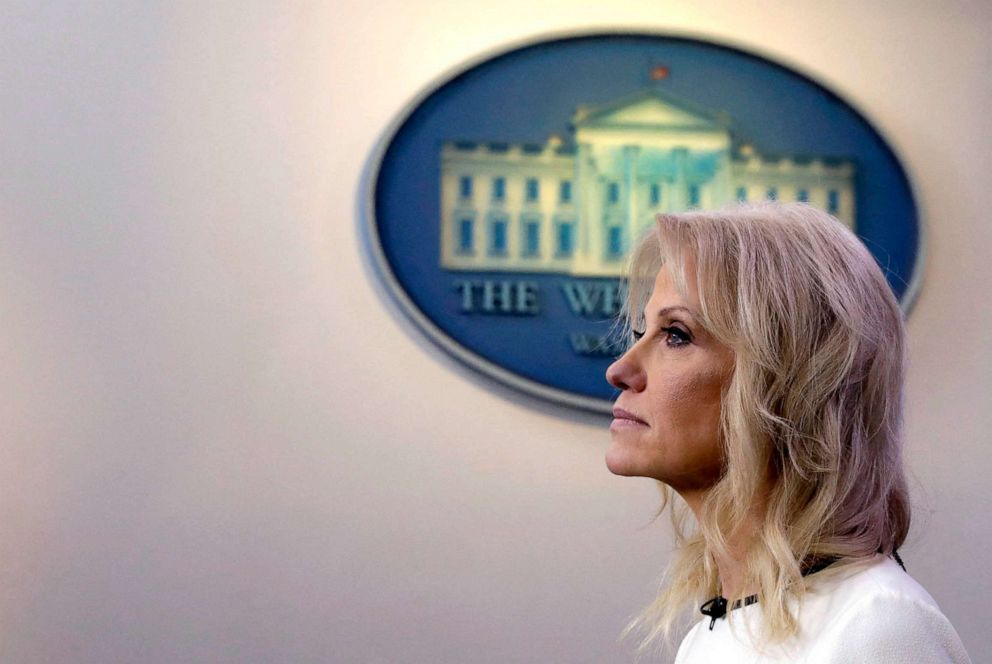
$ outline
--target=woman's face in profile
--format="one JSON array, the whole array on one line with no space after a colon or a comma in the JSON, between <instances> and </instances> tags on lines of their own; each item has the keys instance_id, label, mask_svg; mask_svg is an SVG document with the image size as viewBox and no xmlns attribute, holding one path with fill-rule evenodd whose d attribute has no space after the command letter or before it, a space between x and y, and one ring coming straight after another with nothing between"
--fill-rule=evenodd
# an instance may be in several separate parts
<instances>
[{"instance_id":1,"label":"woman's face in profile","mask_svg":"<svg viewBox=\"0 0 992 664\"><path fill-rule=\"evenodd\" d=\"M699 312L698 293L693 283L689 283L687 297L683 298L678 292L667 267L662 267L657 275L651 297L645 308L645 329L635 331L642 335L626 353L609 367L606 374L607 380L622 391L616 402L606 463L610 471L618 475L651 477L660 480L683 494L708 488L719 479L723 458L720 430L721 393L733 370L734 356L732 350L712 337L699 323L693 312ZM696 272L690 256L686 266L688 276Z\"/></svg>"}]
</instances>

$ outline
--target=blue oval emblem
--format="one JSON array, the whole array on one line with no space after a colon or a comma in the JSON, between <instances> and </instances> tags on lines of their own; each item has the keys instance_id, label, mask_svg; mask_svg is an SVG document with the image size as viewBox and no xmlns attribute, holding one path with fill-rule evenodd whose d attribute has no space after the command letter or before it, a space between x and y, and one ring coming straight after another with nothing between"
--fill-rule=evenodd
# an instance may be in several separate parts
<instances>
[{"instance_id":1,"label":"blue oval emblem","mask_svg":"<svg viewBox=\"0 0 992 664\"><path fill-rule=\"evenodd\" d=\"M695 39L644 34L597 34L544 41L505 52L461 71L424 94L395 124L373 158L367 194L368 238L379 272L403 309L434 341L472 367L528 393L585 409L608 413L614 392L603 376L615 352L606 334L623 298L619 278L628 247L659 212L719 206L737 199L801 200L821 207L855 230L885 270L894 291L907 310L918 287L917 269L921 230L910 183L892 149L865 118L835 94L798 72L748 52Z\"/></svg>"}]
</instances>

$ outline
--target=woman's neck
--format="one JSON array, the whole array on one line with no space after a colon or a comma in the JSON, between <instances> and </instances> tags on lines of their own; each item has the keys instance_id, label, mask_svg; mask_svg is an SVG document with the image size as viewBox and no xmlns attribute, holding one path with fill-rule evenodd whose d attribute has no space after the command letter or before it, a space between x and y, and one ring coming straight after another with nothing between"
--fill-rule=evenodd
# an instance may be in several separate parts
<instances>
[{"instance_id":1,"label":"woman's neck","mask_svg":"<svg viewBox=\"0 0 992 664\"><path fill-rule=\"evenodd\" d=\"M745 564L739 559L734 556L736 551L730 550L731 556L717 557L716 561L720 583L720 594L726 598L731 598L745 596L753 593L754 588L744 588Z\"/></svg>"},{"instance_id":2,"label":"woman's neck","mask_svg":"<svg viewBox=\"0 0 992 664\"><path fill-rule=\"evenodd\" d=\"M720 586L720 594L726 598L740 597L755 593L757 589L752 587L745 587L746 561L747 554L760 527L760 514L764 501L754 501L754 508L742 524L726 538L726 555L715 556ZM679 493L693 512L698 523L700 519L703 500L705 493L701 491Z\"/></svg>"}]
</instances>

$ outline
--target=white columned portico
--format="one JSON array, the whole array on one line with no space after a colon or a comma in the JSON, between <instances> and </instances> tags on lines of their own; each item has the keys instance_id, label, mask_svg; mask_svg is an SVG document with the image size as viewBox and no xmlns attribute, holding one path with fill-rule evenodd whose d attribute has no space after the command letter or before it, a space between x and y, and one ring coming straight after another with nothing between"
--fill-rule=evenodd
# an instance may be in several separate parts
<instances>
[{"instance_id":1,"label":"white columned portico","mask_svg":"<svg viewBox=\"0 0 992 664\"><path fill-rule=\"evenodd\" d=\"M640 147L635 145L625 145L622 150L623 166L623 188L622 192L623 208L624 232L625 237L623 241L625 247L629 247L637 239L638 229L638 207L637 202L638 160L640 152Z\"/></svg>"},{"instance_id":2,"label":"white columned portico","mask_svg":"<svg viewBox=\"0 0 992 664\"><path fill-rule=\"evenodd\" d=\"M675 169L674 180L672 188L671 205L671 210L683 210L688 208L689 201L688 190L688 184L686 175L688 167L688 149L683 147L677 147L672 151L673 161L675 165Z\"/></svg>"},{"instance_id":3,"label":"white columned portico","mask_svg":"<svg viewBox=\"0 0 992 664\"><path fill-rule=\"evenodd\" d=\"M601 195L599 188L599 174L591 143L579 143L576 162L579 206L577 224L577 245L575 253L574 268L580 273L595 272L602 261L601 256L603 244L602 240Z\"/></svg>"}]
</instances>

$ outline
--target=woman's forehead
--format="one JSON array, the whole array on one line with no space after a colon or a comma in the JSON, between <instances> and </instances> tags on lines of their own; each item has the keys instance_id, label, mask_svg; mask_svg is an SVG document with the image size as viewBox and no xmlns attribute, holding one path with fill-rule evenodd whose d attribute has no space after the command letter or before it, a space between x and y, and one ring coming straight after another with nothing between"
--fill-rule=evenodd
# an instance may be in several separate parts
<instances>
[{"instance_id":1,"label":"woman's forehead","mask_svg":"<svg viewBox=\"0 0 992 664\"><path fill-rule=\"evenodd\" d=\"M671 266L667 263L662 265L656 274L650 295L646 307L656 310L665 307L679 306L694 311L699 311L698 289L695 281L694 266L685 265L684 279L685 285L684 290L680 289L678 281L678 275L674 272L679 270L679 266Z\"/></svg>"}]
</instances>

